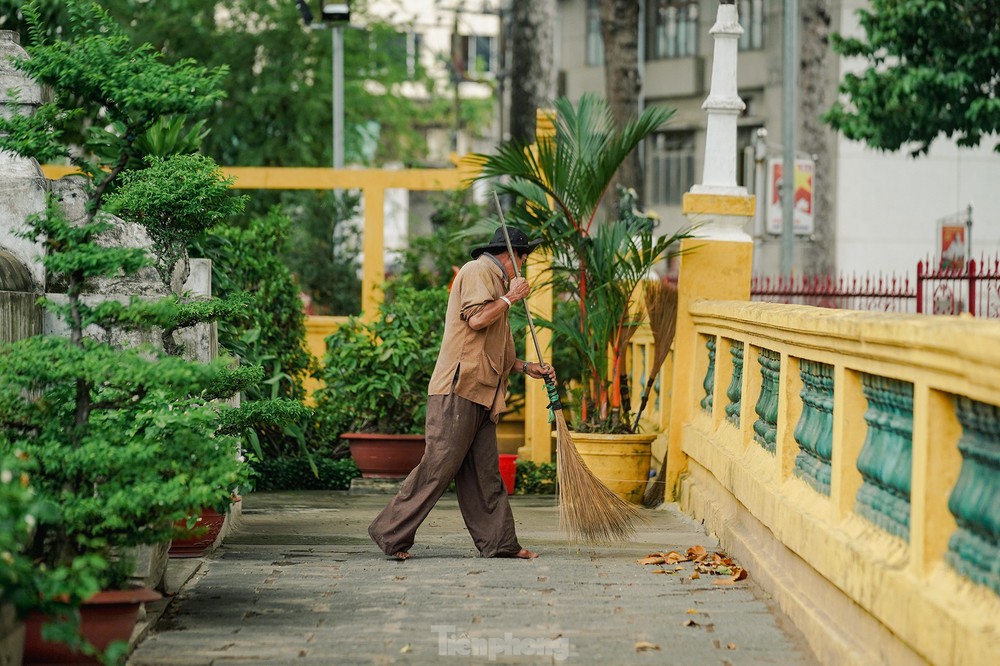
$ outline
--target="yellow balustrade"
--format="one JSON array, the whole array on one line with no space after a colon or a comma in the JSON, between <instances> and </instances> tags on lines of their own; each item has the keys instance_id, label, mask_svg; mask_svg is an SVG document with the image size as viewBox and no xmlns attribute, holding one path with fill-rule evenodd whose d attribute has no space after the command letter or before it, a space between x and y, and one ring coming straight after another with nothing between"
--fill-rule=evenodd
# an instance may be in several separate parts
<instances>
[{"instance_id":1,"label":"yellow balustrade","mask_svg":"<svg viewBox=\"0 0 1000 666\"><path fill-rule=\"evenodd\" d=\"M671 430L671 489L681 508L703 522L800 626L824 663L867 663L1000 664L1000 595L960 574L947 561L948 542L958 527L948 505L964 462L958 446L963 432L957 417L955 395L995 409L1000 403L1000 323L984 320L846 311L733 300L687 300L677 338L689 344L675 358L673 415L681 425ZM862 385L867 375L912 388L912 465L903 471L909 485L905 538L895 535L860 515L863 461L859 460L871 434L865 416L870 407ZM824 363L832 380L832 450L828 494L815 489L795 468L802 449L795 432L803 413L803 363ZM776 435L772 453L754 437L763 382L759 354L781 360L775 405ZM743 350L738 425L724 414L736 369L730 346ZM710 410L703 409L709 340L715 341L714 380L708 388L714 401ZM995 467L993 481L978 479L984 492L996 492ZM892 414L876 415L894 429Z\"/></svg>"},{"instance_id":2,"label":"yellow balustrade","mask_svg":"<svg viewBox=\"0 0 1000 666\"><path fill-rule=\"evenodd\" d=\"M315 359L321 364L325 356L326 350L326 338L338 329L341 324L347 323L348 317L342 316L318 316L314 315L306 317L306 348ZM307 395L307 404L313 404L312 394L322 384L312 376L304 378L303 382Z\"/></svg>"}]
</instances>

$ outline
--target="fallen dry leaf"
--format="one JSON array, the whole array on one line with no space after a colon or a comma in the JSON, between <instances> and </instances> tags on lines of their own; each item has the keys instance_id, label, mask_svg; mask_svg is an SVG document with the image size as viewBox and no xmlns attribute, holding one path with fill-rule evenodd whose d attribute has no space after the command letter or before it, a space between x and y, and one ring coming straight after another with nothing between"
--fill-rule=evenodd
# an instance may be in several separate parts
<instances>
[{"instance_id":1,"label":"fallen dry leaf","mask_svg":"<svg viewBox=\"0 0 1000 666\"><path fill-rule=\"evenodd\" d=\"M726 644L727 649L732 650L736 650L738 649L736 644L731 642Z\"/></svg>"},{"instance_id":2,"label":"fallen dry leaf","mask_svg":"<svg viewBox=\"0 0 1000 666\"><path fill-rule=\"evenodd\" d=\"M634 647L637 652L642 652L655 650L657 651L661 650L660 646L649 642L641 641L636 643Z\"/></svg>"},{"instance_id":3,"label":"fallen dry leaf","mask_svg":"<svg viewBox=\"0 0 1000 666\"><path fill-rule=\"evenodd\" d=\"M412 650L409 644L406 644L408 645L404 645L400 650L400 654L407 654L411 652Z\"/></svg>"},{"instance_id":4,"label":"fallen dry leaf","mask_svg":"<svg viewBox=\"0 0 1000 666\"><path fill-rule=\"evenodd\" d=\"M737 581L743 580L747 578L749 574L746 570L738 567L735 568L732 580Z\"/></svg>"},{"instance_id":5,"label":"fallen dry leaf","mask_svg":"<svg viewBox=\"0 0 1000 666\"><path fill-rule=\"evenodd\" d=\"M700 578L700 574L696 571L695 571L691 574L690 578L693 579L698 579Z\"/></svg>"},{"instance_id":6,"label":"fallen dry leaf","mask_svg":"<svg viewBox=\"0 0 1000 666\"><path fill-rule=\"evenodd\" d=\"M703 546L697 545L699 546L694 546L687 549L687 555L689 559L698 560L704 558L707 554L706 550Z\"/></svg>"},{"instance_id":7,"label":"fallen dry leaf","mask_svg":"<svg viewBox=\"0 0 1000 666\"><path fill-rule=\"evenodd\" d=\"M670 551L664 555L665 560L667 564L676 564L676 563L689 561L689 558L684 556L679 553L675 551Z\"/></svg>"},{"instance_id":8,"label":"fallen dry leaf","mask_svg":"<svg viewBox=\"0 0 1000 666\"><path fill-rule=\"evenodd\" d=\"M691 608L686 610L686 614L695 615L696 615L700 612L696 609Z\"/></svg>"},{"instance_id":9,"label":"fallen dry leaf","mask_svg":"<svg viewBox=\"0 0 1000 666\"><path fill-rule=\"evenodd\" d=\"M671 573L663 569L656 569L651 572L651 573L656 574L664 574Z\"/></svg>"},{"instance_id":10,"label":"fallen dry leaf","mask_svg":"<svg viewBox=\"0 0 1000 666\"><path fill-rule=\"evenodd\" d=\"M664 564L666 560L662 557L657 555L651 555L636 561L642 565L649 565Z\"/></svg>"}]
</instances>

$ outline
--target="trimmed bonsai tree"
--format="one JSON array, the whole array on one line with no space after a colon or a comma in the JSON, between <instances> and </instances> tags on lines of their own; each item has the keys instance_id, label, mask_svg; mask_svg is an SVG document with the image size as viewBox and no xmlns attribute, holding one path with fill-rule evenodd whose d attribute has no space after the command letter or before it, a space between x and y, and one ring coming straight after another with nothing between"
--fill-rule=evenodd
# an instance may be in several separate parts
<instances>
[{"instance_id":1,"label":"trimmed bonsai tree","mask_svg":"<svg viewBox=\"0 0 1000 666\"><path fill-rule=\"evenodd\" d=\"M156 259L143 247L120 247L107 238L116 225L103 209L127 165L142 157L140 140L161 117L198 115L219 99L218 82L223 70L208 71L188 61L167 65L147 46L134 48L98 5L71 1L67 5L72 27L56 41L47 41L35 3L24 8L32 30L31 58L14 61L16 67L52 90L49 99L35 114L0 117L0 149L46 162L65 158L82 170L85 205L71 220L60 202L50 195L45 209L27 219L20 235L40 245L49 282L62 290L43 302L65 334L39 336L0 346L0 457L16 452L21 470L29 475L38 497L54 509L39 519L27 553L44 584L38 585L37 605L43 608L56 597L75 605L102 588L120 586L129 568L123 560L127 547L169 540L175 522L187 519L204 506L227 507L233 491L248 481L236 434L246 425L246 415L230 409L224 400L263 379L260 368L234 366L228 358L205 364L172 354L173 331L241 309L241 303L186 299L183 295L103 298L94 288L157 267L162 275L172 275L171 254L197 230L187 222L196 216L214 222L235 208L214 166L197 158L155 162L146 192L120 193L135 214L155 220ZM181 210L187 219L156 217L157 208L173 206L148 194L168 189L194 197ZM198 186L214 196L206 200L176 187L168 176L201 179ZM161 338L161 347L135 342Z\"/></svg>"},{"instance_id":2,"label":"trimmed bonsai tree","mask_svg":"<svg viewBox=\"0 0 1000 666\"><path fill-rule=\"evenodd\" d=\"M132 273L150 262L141 249L104 248L93 241L111 225L98 219L79 227L70 224L52 198L45 212L30 218L25 237L45 244L45 268L66 277L66 297L44 302L67 325L68 336L37 336L0 346L0 454L18 452L37 492L57 509L48 520L39 520L29 553L39 571L63 571L68 578L62 588L50 590L79 603L95 590L122 587L130 566L121 559L127 547L169 540L175 521L184 520L203 506L228 504L232 491L246 482L245 466L238 457L238 439L219 434L225 399L243 384L259 380L260 371L230 370L228 363L203 364L172 356L150 346L119 347L87 336L94 328L109 331L123 325L139 329L151 308L145 304L130 308L116 301L90 302L82 291L89 279ZM156 304L160 318L176 304L169 301ZM52 599L39 598L41 608Z\"/></svg>"},{"instance_id":3,"label":"trimmed bonsai tree","mask_svg":"<svg viewBox=\"0 0 1000 666\"><path fill-rule=\"evenodd\" d=\"M245 387L243 405L228 414L229 430L245 433L249 446L260 458L265 454L260 440L284 436L297 441L300 450L307 451L303 433L314 415L303 403L302 376L312 368L311 357L302 344L306 329L297 290L289 294L287 287L295 289L288 271L273 252L271 256L270 275L247 276L248 265L264 262L265 258L245 256L250 252L268 252L279 247L267 247L262 240L267 236L278 246L289 221L275 210L266 218L252 221L247 230L221 226L220 222L242 211L246 197L234 197L230 190L233 179L224 177L218 165L208 157L194 154L150 158L148 169L123 171L116 191L107 198L107 209L146 229L151 239L156 269L164 286L175 294L173 306L164 310L155 305L155 322L160 326L163 349L174 356L184 352L175 335L179 330L204 321L220 320L232 328L247 320L258 326L258 338L264 328L271 338L286 333L280 363L271 358L245 358L252 342L240 338L240 364L267 369L267 377L256 385ZM189 249L201 238L205 246L207 231L224 249L216 254L216 264L229 263L222 270L236 274L225 281L231 286L224 299L189 299L181 289L190 272ZM284 318L269 327L260 321ZM298 334L294 342L286 338L293 333ZM289 313L288 302L294 303L294 310ZM273 330L282 325L288 332ZM264 344L276 346L270 338Z\"/></svg>"}]
</instances>

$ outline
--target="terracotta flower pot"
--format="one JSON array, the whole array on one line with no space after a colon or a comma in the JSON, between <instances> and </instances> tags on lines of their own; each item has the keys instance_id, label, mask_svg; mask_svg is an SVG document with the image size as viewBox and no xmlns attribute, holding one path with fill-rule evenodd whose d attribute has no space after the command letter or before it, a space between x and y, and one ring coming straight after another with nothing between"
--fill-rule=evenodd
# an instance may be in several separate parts
<instances>
[{"instance_id":1,"label":"terracotta flower pot","mask_svg":"<svg viewBox=\"0 0 1000 666\"><path fill-rule=\"evenodd\" d=\"M142 603L160 599L162 595L146 587L132 590L114 590L101 592L84 602L80 609L80 630L86 641L102 652L114 641L128 641L136 624L139 608ZM47 616L32 612L25 620L24 665L57 664L100 664L98 660L79 653L73 653L63 644L44 641L41 636L41 627L48 620Z\"/></svg>"},{"instance_id":2,"label":"terracotta flower pot","mask_svg":"<svg viewBox=\"0 0 1000 666\"><path fill-rule=\"evenodd\" d=\"M176 539L172 541L168 553L170 558L188 558L201 557L212 547L221 531L226 517L226 513L220 513L214 509L207 507L200 512L195 526L190 537ZM182 529L186 529L186 522L181 522L176 526Z\"/></svg>"},{"instance_id":3,"label":"terracotta flower pot","mask_svg":"<svg viewBox=\"0 0 1000 666\"><path fill-rule=\"evenodd\" d=\"M426 443L424 435L402 435L367 433L344 433L341 438L348 440L352 457L359 470L364 478L405 478L420 461L423 455Z\"/></svg>"}]
</instances>

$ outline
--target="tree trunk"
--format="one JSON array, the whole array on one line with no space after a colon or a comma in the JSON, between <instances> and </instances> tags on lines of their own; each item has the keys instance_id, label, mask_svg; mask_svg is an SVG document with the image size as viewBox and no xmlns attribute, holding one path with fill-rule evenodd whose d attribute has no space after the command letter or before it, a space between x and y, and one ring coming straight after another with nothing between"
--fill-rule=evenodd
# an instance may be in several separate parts
<instances>
[{"instance_id":1,"label":"tree trunk","mask_svg":"<svg viewBox=\"0 0 1000 666\"><path fill-rule=\"evenodd\" d=\"M605 93L618 128L622 128L638 116L641 85L638 62L639 0L600 0L600 17L605 59ZM638 195L637 200L643 201L643 183L640 151L636 149L620 167L607 195L611 211L617 214L618 198L615 186L619 184L635 189Z\"/></svg>"},{"instance_id":2,"label":"tree trunk","mask_svg":"<svg viewBox=\"0 0 1000 666\"><path fill-rule=\"evenodd\" d=\"M513 0L511 19L511 89L510 136L513 141L534 142L536 126L536 109L551 106L556 96L556 89L554 65L554 30L556 11L556 0Z\"/></svg>"},{"instance_id":3,"label":"tree trunk","mask_svg":"<svg viewBox=\"0 0 1000 666\"><path fill-rule=\"evenodd\" d=\"M828 60L831 56L829 38L831 18L828 9L828 0L803 0L800 6L800 67L798 75L799 85L799 144L802 150L816 157L813 193L814 217L814 232L811 241L803 244L803 254L800 265L809 267L809 271L818 274L831 274L836 270L834 213L831 195L834 185L832 164L829 158L835 151L835 133L818 119L832 104L837 82L831 79Z\"/></svg>"}]
</instances>

